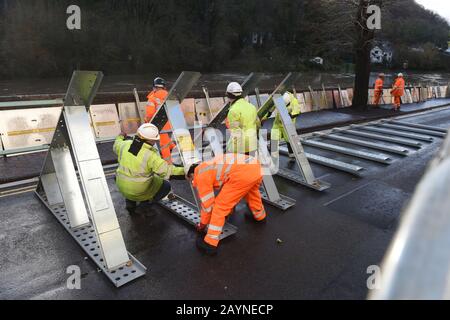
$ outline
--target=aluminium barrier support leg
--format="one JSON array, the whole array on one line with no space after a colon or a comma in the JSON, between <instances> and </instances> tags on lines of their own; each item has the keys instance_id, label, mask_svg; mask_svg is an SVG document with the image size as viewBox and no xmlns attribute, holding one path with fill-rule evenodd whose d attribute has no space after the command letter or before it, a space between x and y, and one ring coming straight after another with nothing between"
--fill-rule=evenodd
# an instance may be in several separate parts
<instances>
[{"instance_id":1,"label":"aluminium barrier support leg","mask_svg":"<svg viewBox=\"0 0 450 320\"><path fill-rule=\"evenodd\" d=\"M328 189L331 185L328 183L315 178L314 174L304 151L300 138L297 133L295 125L292 122L286 107L286 105L282 97L274 99L274 103L282 121L283 126L287 133L289 142L293 150L296 162L300 172L300 174L291 170L284 169L280 169L278 173L280 176L311 188L315 190L322 191Z\"/></svg>"},{"instance_id":2,"label":"aluminium barrier support leg","mask_svg":"<svg viewBox=\"0 0 450 320\"><path fill-rule=\"evenodd\" d=\"M180 104L200 77L200 73L194 72L183 72L172 87L165 101L152 120L152 121L160 130L168 120L172 127L172 139L176 145L176 149L186 172L189 168L189 165L201 161L201 155L193 141L190 133ZM194 226L200 222L200 214L198 196L190 181L189 184L196 204L194 204L176 194L175 199L162 200L159 204ZM226 223L219 239L223 239L237 232L237 228L229 223Z\"/></svg>"},{"instance_id":3,"label":"aluminium barrier support leg","mask_svg":"<svg viewBox=\"0 0 450 320\"><path fill-rule=\"evenodd\" d=\"M103 77L102 72L74 71L65 99L61 115L41 173L36 193L39 198L49 209L89 256L112 282L118 287L145 274L147 269L135 258L127 252L114 207L96 145L94 137L90 128L88 110ZM74 166L78 168L78 176Z\"/></svg>"}]
</instances>

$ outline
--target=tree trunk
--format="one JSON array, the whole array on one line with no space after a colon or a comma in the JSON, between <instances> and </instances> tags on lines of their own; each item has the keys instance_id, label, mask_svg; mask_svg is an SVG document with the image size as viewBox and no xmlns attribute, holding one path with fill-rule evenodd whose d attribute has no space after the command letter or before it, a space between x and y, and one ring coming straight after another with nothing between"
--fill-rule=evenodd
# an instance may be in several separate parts
<instances>
[{"instance_id":1,"label":"tree trunk","mask_svg":"<svg viewBox=\"0 0 450 320\"><path fill-rule=\"evenodd\" d=\"M360 0L359 2L355 24L357 35L354 47L355 53L355 77L354 94L352 104L353 108L357 108L367 110L369 84L371 67L370 56L370 52L372 48L372 41L374 38L374 30L369 30L367 27L367 20L369 16L367 12L367 8L372 2L368 0ZM381 6L381 0L377 1L371 1L376 4Z\"/></svg>"}]
</instances>

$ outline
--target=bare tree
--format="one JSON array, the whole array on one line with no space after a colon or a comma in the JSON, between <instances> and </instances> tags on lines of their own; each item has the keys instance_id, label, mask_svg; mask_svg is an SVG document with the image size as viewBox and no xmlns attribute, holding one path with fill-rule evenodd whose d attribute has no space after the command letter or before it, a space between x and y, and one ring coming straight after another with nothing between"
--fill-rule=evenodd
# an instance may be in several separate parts
<instances>
[{"instance_id":1,"label":"bare tree","mask_svg":"<svg viewBox=\"0 0 450 320\"><path fill-rule=\"evenodd\" d=\"M367 22L369 17L368 8L371 5L378 5L380 8L382 4L382 0L359 0L355 22L355 26L356 38L354 44L355 66L355 78L354 95L352 104L354 108L361 108L366 109L367 107L369 83L371 67L370 58L370 52L372 48L372 44L375 34L375 30L368 29Z\"/></svg>"}]
</instances>

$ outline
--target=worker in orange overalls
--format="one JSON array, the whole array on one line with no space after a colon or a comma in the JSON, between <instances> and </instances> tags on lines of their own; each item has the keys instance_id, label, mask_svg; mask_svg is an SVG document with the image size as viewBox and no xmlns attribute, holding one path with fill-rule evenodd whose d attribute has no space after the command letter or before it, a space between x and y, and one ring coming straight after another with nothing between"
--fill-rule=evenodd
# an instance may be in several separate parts
<instances>
[{"instance_id":1,"label":"worker in orange overalls","mask_svg":"<svg viewBox=\"0 0 450 320\"><path fill-rule=\"evenodd\" d=\"M391 94L394 98L394 105L392 110L396 111L400 111L401 103L401 98L404 94L405 90L405 82L404 77L402 73L399 73L397 78L394 83L393 88L391 91Z\"/></svg>"},{"instance_id":2,"label":"worker in orange overalls","mask_svg":"<svg viewBox=\"0 0 450 320\"><path fill-rule=\"evenodd\" d=\"M162 78L158 77L153 80L153 90L147 95L148 101L146 108L146 113L145 122L147 123L151 122L152 119L167 97L168 93L166 89L166 81ZM166 161L171 164L171 151L175 146L168 133L160 134L160 151L162 158ZM162 129L162 131L171 130L171 126L168 120Z\"/></svg>"},{"instance_id":3,"label":"worker in orange overalls","mask_svg":"<svg viewBox=\"0 0 450 320\"><path fill-rule=\"evenodd\" d=\"M374 91L374 97L373 102L374 106L378 108L380 106L380 102L381 98L383 95L383 91L385 75L384 73L380 73L378 78L375 82Z\"/></svg>"},{"instance_id":4,"label":"worker in orange overalls","mask_svg":"<svg viewBox=\"0 0 450 320\"><path fill-rule=\"evenodd\" d=\"M198 164L193 164L190 168L187 175L189 179L193 179L193 185L196 189L200 207L200 222L197 226L197 230L201 232L207 231L206 237L202 237L197 240L197 247L202 251L210 255L216 254L219 241L219 237L225 224L227 216L231 214L235 206L244 198L246 201L255 221L260 222L266 221L266 213L262 202L259 188L262 181L262 169L260 164L256 158L243 154L238 154L228 153L217 156L211 160ZM215 196L214 190L220 190L217 196Z\"/></svg>"}]
</instances>

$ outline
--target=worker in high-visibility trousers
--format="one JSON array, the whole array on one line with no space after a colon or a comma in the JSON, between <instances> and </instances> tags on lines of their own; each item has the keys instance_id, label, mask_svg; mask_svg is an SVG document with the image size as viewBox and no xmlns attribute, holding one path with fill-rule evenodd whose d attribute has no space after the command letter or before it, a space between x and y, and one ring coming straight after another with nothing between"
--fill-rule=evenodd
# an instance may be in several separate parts
<instances>
[{"instance_id":1,"label":"worker in high-visibility trousers","mask_svg":"<svg viewBox=\"0 0 450 320\"><path fill-rule=\"evenodd\" d=\"M288 149L290 161L295 161L295 157L294 152L289 142L288 135L284 127L280 115L276 110L276 115L273 124L271 132L271 139L277 141L283 140L286 141ZM296 120L298 116L301 112L300 105L296 97L290 92L286 92L283 96L284 101L286 105L287 110L295 127L296 124Z\"/></svg>"},{"instance_id":2,"label":"worker in high-visibility trousers","mask_svg":"<svg viewBox=\"0 0 450 320\"><path fill-rule=\"evenodd\" d=\"M147 95L148 101L146 108L146 113L145 122L148 123L150 122L167 97L168 93L166 89L166 81L162 78L158 77L153 80L153 90ZM176 145L171 139L168 133L164 133L166 134L161 134L160 141L160 151L163 159L169 163L172 163L171 156L171 151ZM171 126L168 120L162 130L166 131L171 130Z\"/></svg>"},{"instance_id":3,"label":"worker in high-visibility trousers","mask_svg":"<svg viewBox=\"0 0 450 320\"><path fill-rule=\"evenodd\" d=\"M256 107L247 101L242 97L243 89L238 83L233 82L228 85L226 92L226 95L231 105L226 120L226 125L230 132L230 136L227 145L227 152L234 153L250 154L254 155L258 148L258 140L257 133L261 125L261 123L258 117Z\"/></svg>"},{"instance_id":4,"label":"worker in high-visibility trousers","mask_svg":"<svg viewBox=\"0 0 450 320\"><path fill-rule=\"evenodd\" d=\"M375 80L374 91L373 105L378 108L380 105L381 99L383 95L383 91L385 75L384 73L380 73L376 81Z\"/></svg>"},{"instance_id":5,"label":"worker in high-visibility trousers","mask_svg":"<svg viewBox=\"0 0 450 320\"><path fill-rule=\"evenodd\" d=\"M171 191L170 178L175 179L185 179L185 172L183 167L176 167L168 163L162 159L157 149L153 147L155 143L159 141L160 137L157 127L152 124L144 124L140 126L134 139L129 139L124 132L117 137L113 146L113 150L118 157L118 168L116 172L116 183L119 190L126 200L126 208L130 214L134 214L139 201L143 206L149 205L162 199L169 195Z\"/></svg>"},{"instance_id":6,"label":"worker in high-visibility trousers","mask_svg":"<svg viewBox=\"0 0 450 320\"><path fill-rule=\"evenodd\" d=\"M401 98L404 94L405 90L405 82L404 77L402 73L399 73L397 78L394 83L393 87L391 91L391 94L394 98L394 105L392 110L396 111L400 111L401 103Z\"/></svg>"},{"instance_id":7,"label":"worker in high-visibility trousers","mask_svg":"<svg viewBox=\"0 0 450 320\"><path fill-rule=\"evenodd\" d=\"M262 202L259 188L262 181L262 169L260 164L256 158L251 156L235 153L226 153L215 157L211 160L198 164L193 164L188 171L188 179L191 179L196 190L199 201L201 215L197 230L201 232L206 232L206 236L199 238L196 243L198 248L205 253L211 255L216 254L220 236L227 218L232 212L235 207L244 197L246 201L255 221L260 223L266 221L266 213ZM216 197L214 190L220 190Z\"/></svg>"}]
</instances>

